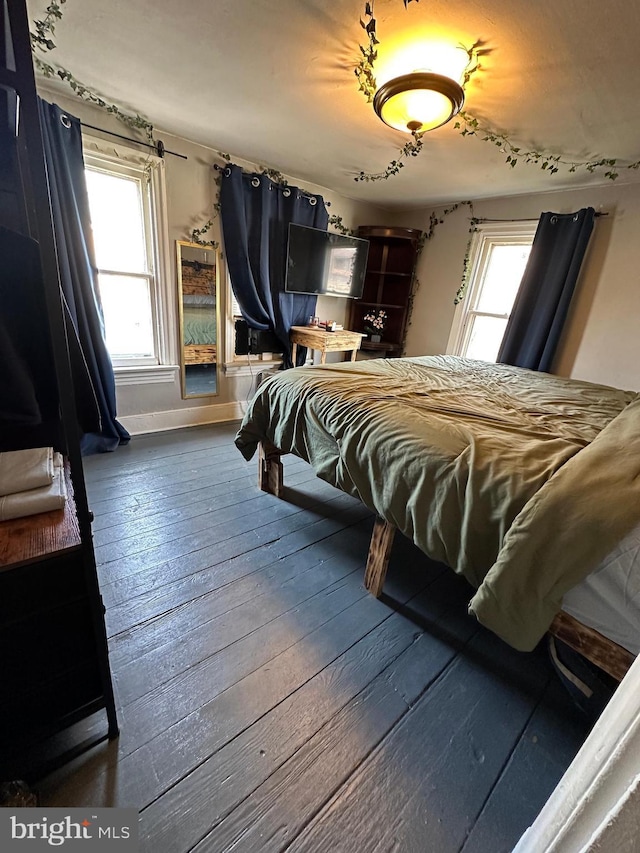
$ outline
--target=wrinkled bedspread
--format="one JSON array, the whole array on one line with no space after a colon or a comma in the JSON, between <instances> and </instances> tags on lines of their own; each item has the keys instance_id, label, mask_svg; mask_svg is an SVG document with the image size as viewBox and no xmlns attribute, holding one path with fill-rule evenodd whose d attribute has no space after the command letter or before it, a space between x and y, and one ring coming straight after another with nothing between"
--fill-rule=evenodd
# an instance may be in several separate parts
<instances>
[{"instance_id":1,"label":"wrinkled bedspread","mask_svg":"<svg viewBox=\"0 0 640 853\"><path fill-rule=\"evenodd\" d=\"M477 590L469 606L480 621L516 648L532 649L561 607L562 593L580 581L640 519L640 394L512 367L445 356L377 360L286 370L267 381L254 396L235 441L248 460L263 439L310 462L318 476L357 498L415 542L428 555L464 575Z\"/></svg>"},{"instance_id":2,"label":"wrinkled bedspread","mask_svg":"<svg viewBox=\"0 0 640 853\"><path fill-rule=\"evenodd\" d=\"M183 308L183 341L184 345L216 345L216 321L215 308L206 305L200 306L185 305Z\"/></svg>"}]
</instances>

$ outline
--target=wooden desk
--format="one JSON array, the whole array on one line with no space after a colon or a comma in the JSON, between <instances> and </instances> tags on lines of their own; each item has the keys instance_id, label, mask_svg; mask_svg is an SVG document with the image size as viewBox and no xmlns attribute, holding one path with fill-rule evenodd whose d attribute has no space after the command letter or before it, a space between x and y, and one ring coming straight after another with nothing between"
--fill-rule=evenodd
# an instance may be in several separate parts
<instances>
[{"instance_id":1,"label":"wooden desk","mask_svg":"<svg viewBox=\"0 0 640 853\"><path fill-rule=\"evenodd\" d=\"M365 334L346 330L329 332L319 328L294 326L290 330L290 340L292 344L292 361L295 366L296 360L297 345L305 346L311 350L317 350L321 352L321 364L325 364L327 352L344 351L351 351L351 361L355 361L357 351Z\"/></svg>"}]
</instances>

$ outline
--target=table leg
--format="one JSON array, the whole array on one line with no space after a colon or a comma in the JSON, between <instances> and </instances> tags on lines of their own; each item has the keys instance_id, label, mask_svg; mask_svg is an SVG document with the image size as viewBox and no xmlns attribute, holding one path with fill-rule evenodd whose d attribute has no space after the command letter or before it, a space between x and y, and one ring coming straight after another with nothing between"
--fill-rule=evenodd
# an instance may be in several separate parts
<instances>
[{"instance_id":1,"label":"table leg","mask_svg":"<svg viewBox=\"0 0 640 853\"><path fill-rule=\"evenodd\" d=\"M297 343L294 342L292 345L291 355L292 361L294 368L296 365L297 347Z\"/></svg>"}]
</instances>

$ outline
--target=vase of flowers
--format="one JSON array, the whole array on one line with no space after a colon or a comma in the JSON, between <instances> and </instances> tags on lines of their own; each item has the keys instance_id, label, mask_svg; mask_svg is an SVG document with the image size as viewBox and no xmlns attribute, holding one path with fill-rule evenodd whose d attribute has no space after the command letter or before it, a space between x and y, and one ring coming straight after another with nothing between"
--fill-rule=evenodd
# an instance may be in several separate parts
<instances>
[{"instance_id":1,"label":"vase of flowers","mask_svg":"<svg viewBox=\"0 0 640 853\"><path fill-rule=\"evenodd\" d=\"M387 320L387 315L385 311L381 309L375 312L370 312L364 315L363 320L364 326L364 330L370 337L371 341L375 343L380 342Z\"/></svg>"}]
</instances>

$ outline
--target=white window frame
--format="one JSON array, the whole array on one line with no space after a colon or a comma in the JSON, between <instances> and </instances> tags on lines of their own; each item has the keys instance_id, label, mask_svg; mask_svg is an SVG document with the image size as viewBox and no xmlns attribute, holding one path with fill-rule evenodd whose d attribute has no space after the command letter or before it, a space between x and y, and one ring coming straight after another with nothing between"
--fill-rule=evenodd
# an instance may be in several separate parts
<instances>
[{"instance_id":1,"label":"white window frame","mask_svg":"<svg viewBox=\"0 0 640 853\"><path fill-rule=\"evenodd\" d=\"M463 299L456 307L446 350L447 354L460 355L466 346L471 330L471 318L477 316L486 316L504 319L508 319L509 315L479 311L477 309L487 265L493 246L516 245L525 242L532 242L538 225L538 220L524 220L516 222L495 222L479 224L471 242L469 257L469 279L466 293Z\"/></svg>"},{"instance_id":2,"label":"white window frame","mask_svg":"<svg viewBox=\"0 0 640 853\"><path fill-rule=\"evenodd\" d=\"M83 134L83 143L85 166L107 173L142 180L145 224L148 246L150 272L148 277L150 284L154 337L155 355L150 357L113 359L114 371L117 385L165 382L174 382L178 364L177 313L175 291L172 281L169 243L164 162L162 158L120 145L115 145L102 139Z\"/></svg>"}]
</instances>

